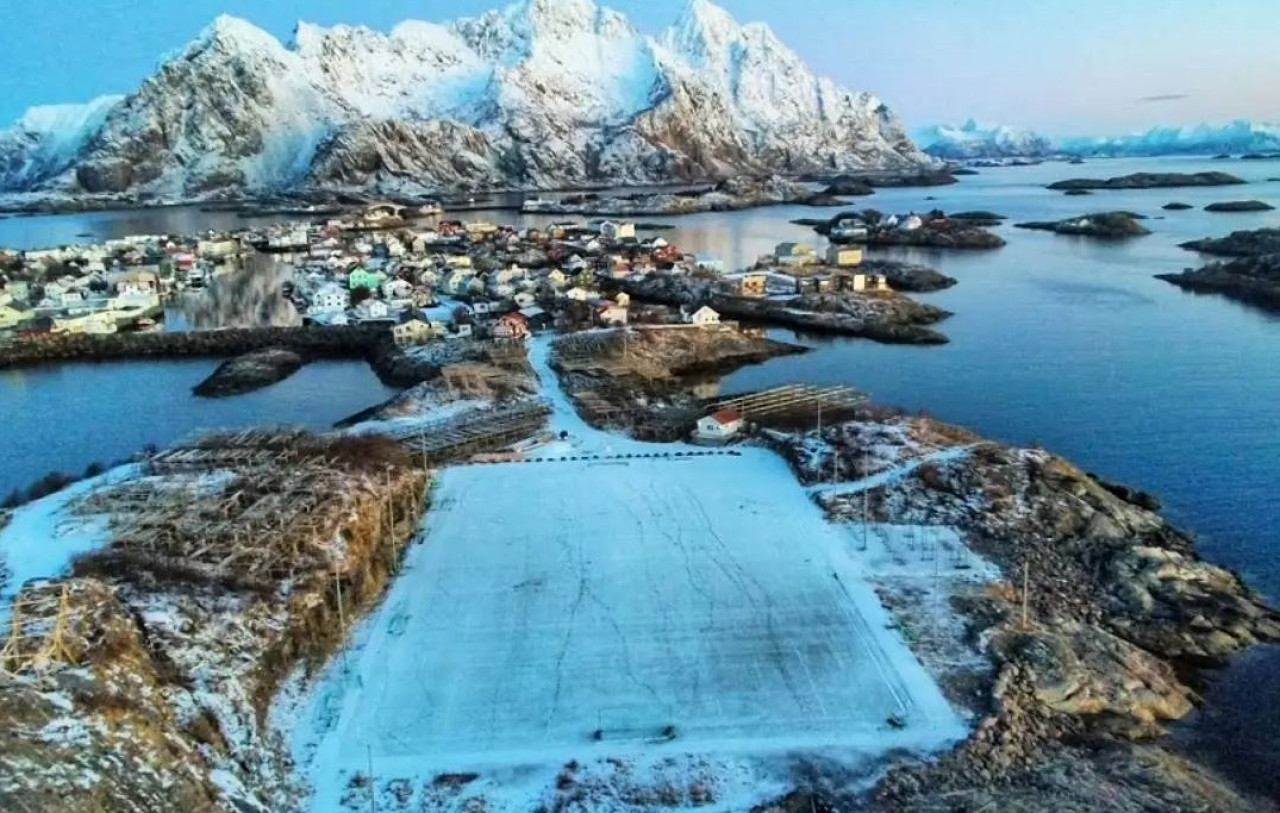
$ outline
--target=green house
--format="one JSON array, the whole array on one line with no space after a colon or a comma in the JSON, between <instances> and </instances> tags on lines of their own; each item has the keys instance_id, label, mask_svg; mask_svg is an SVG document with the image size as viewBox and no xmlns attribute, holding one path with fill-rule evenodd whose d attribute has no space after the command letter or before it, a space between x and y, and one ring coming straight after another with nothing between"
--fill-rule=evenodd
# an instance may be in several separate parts
<instances>
[{"instance_id":1,"label":"green house","mask_svg":"<svg viewBox=\"0 0 1280 813\"><path fill-rule=\"evenodd\" d=\"M378 290L384 278L384 274L370 272L363 268L356 268L349 273L348 280L349 289L353 290L360 287L367 288L374 291Z\"/></svg>"}]
</instances>

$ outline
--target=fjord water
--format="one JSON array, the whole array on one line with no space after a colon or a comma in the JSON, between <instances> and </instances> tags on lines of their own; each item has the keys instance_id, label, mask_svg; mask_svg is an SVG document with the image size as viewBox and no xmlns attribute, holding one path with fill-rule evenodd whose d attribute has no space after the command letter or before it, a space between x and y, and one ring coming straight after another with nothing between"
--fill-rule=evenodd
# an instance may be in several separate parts
<instances>
[{"instance_id":1,"label":"fjord water","mask_svg":"<svg viewBox=\"0 0 1280 813\"><path fill-rule=\"evenodd\" d=\"M1204 556L1241 572L1252 585L1280 602L1280 499L1280 317L1215 296L1187 294L1152 275L1200 265L1206 259L1176 247L1181 241L1280 224L1280 213L1206 214L1201 207L1215 201L1258 198L1280 207L1280 161L1219 161L1179 158L987 169L950 187L883 190L852 208L872 207L888 212L988 209L1009 217L1006 248L991 252L888 251L872 254L922 261L960 280L953 289L919 297L956 313L940 326L952 343L942 347L906 347L802 337L816 351L740 371L724 383L727 391L799 381L852 384L882 402L918 409L1011 443L1040 443L1104 477L1149 490L1162 498L1171 521L1198 534ZM188 389L212 369L212 362L147 362L110 365L71 365L0 375L0 485L22 485L53 468L71 469L132 452L145 442L164 443L202 426L289 422L321 426L386 397L386 392L359 362L312 365L293 378L255 394L220 402L196 401ZM1208 686L1209 709L1180 727L1179 738L1254 789L1280 795L1280 752L1270 739L1280 727L1280 652L1262 648L1246 655ZM716 252L731 270L748 264L782 240L820 241L810 229L788 223L791 218L829 216L833 210L780 207L649 220L677 226L662 235L688 252ZM0 220L0 243L36 246L71 242L81 232L101 238L131 233L185 232L245 225L232 215L181 208ZM1043 187L1067 177L1107 177L1139 171L1191 172L1225 170L1251 181L1247 186L1118 191L1069 198ZM1147 215L1151 235L1119 244L1014 229L1011 223L1124 209ZM560 218L476 211L460 217L541 225ZM1193 210L1165 213L1160 207L1171 200L1193 204Z\"/></svg>"},{"instance_id":2,"label":"fjord water","mask_svg":"<svg viewBox=\"0 0 1280 813\"><path fill-rule=\"evenodd\" d=\"M241 428L257 425L299 425L319 430L395 393L381 384L365 362L357 360L318 361L306 366L291 377L264 390L228 399L195 398L190 389L210 374L218 362L204 358L96 363L75 363L0 372L0 495L25 487L52 470L75 474L94 462L109 463L129 456L152 444L162 447L200 430Z\"/></svg>"}]
</instances>

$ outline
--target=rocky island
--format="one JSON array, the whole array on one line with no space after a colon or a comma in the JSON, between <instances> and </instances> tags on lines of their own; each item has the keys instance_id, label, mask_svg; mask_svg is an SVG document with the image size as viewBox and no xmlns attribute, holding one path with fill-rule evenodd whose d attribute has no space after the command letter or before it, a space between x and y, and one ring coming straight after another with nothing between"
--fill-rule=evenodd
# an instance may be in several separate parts
<instances>
[{"instance_id":1,"label":"rocky island","mask_svg":"<svg viewBox=\"0 0 1280 813\"><path fill-rule=\"evenodd\" d=\"M1148 235L1150 231L1138 222L1146 217L1130 212L1117 211L1084 215L1059 221L1017 223L1016 227L1022 229L1047 231L1061 235L1091 237L1112 240Z\"/></svg>"},{"instance_id":2,"label":"rocky island","mask_svg":"<svg viewBox=\"0 0 1280 813\"><path fill-rule=\"evenodd\" d=\"M836 244L858 244L872 247L889 246L909 246L935 248L986 250L1003 247L1006 243L1000 236L982 227L992 221L979 218L952 218L939 209L923 214L886 215L873 209L862 211L846 211L827 219L805 219L793 221L798 224L807 225ZM841 228L849 223L858 224L853 228Z\"/></svg>"},{"instance_id":3,"label":"rocky island","mask_svg":"<svg viewBox=\"0 0 1280 813\"><path fill-rule=\"evenodd\" d=\"M1170 211L1184 211L1195 208L1192 205L1181 202L1170 202L1161 207L1163 210Z\"/></svg>"},{"instance_id":4,"label":"rocky island","mask_svg":"<svg viewBox=\"0 0 1280 813\"><path fill-rule=\"evenodd\" d=\"M1225 262L1214 263L1196 270L1187 270L1181 273L1156 275L1161 279L1189 291L1219 293L1230 298L1256 305L1267 309L1280 311L1280 252L1253 256L1244 256Z\"/></svg>"},{"instance_id":5,"label":"rocky island","mask_svg":"<svg viewBox=\"0 0 1280 813\"><path fill-rule=\"evenodd\" d=\"M1181 248L1208 254L1231 257L1244 257L1257 256L1274 253L1280 253L1280 228L1264 228L1255 230L1236 231L1223 238L1206 238L1180 244Z\"/></svg>"},{"instance_id":6,"label":"rocky island","mask_svg":"<svg viewBox=\"0 0 1280 813\"><path fill-rule=\"evenodd\" d=\"M222 363L207 379L193 388L194 394L204 397L225 397L247 393L263 388L289 377L303 366L303 358L296 352L281 348L271 348L248 353Z\"/></svg>"},{"instance_id":7,"label":"rocky island","mask_svg":"<svg viewBox=\"0 0 1280 813\"><path fill-rule=\"evenodd\" d=\"M1205 212L1230 213L1273 211L1275 207L1265 202L1256 200L1250 200L1215 202L1204 207Z\"/></svg>"},{"instance_id":8,"label":"rocky island","mask_svg":"<svg viewBox=\"0 0 1280 813\"><path fill-rule=\"evenodd\" d=\"M949 340L944 335L927 327L950 317L949 312L891 291L847 291L799 294L788 298L769 298L736 295L725 291L712 281L675 275L653 274L641 279L621 281L621 289L638 300L691 310L704 305L716 310L721 316L756 324L779 326L814 332L847 335L893 344L943 344Z\"/></svg>"},{"instance_id":9,"label":"rocky island","mask_svg":"<svg viewBox=\"0 0 1280 813\"><path fill-rule=\"evenodd\" d=\"M971 225L990 228L1001 225L1007 220L1007 216L984 210L975 210L947 214L951 220L960 221Z\"/></svg>"},{"instance_id":10,"label":"rocky island","mask_svg":"<svg viewBox=\"0 0 1280 813\"><path fill-rule=\"evenodd\" d=\"M645 192L615 195L595 193L581 193L567 196L558 201L540 201L535 205L526 203L526 211L539 214L600 216L605 217L670 216L717 211L733 211L765 206L788 205L838 206L844 203L827 194L813 192L807 185L774 175L765 177L740 176L723 181L715 185L682 192Z\"/></svg>"},{"instance_id":11,"label":"rocky island","mask_svg":"<svg viewBox=\"0 0 1280 813\"><path fill-rule=\"evenodd\" d=\"M1105 179L1090 179L1084 178L1064 180L1050 184L1047 188L1052 190L1139 189L1236 185L1247 183L1242 179L1228 173L1215 171L1192 173L1152 173L1142 172Z\"/></svg>"}]
</instances>

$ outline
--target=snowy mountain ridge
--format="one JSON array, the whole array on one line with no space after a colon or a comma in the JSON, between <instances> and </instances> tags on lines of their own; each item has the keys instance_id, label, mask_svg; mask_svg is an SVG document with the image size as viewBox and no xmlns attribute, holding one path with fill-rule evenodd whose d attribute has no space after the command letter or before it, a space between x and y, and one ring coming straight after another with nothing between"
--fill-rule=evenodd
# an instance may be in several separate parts
<instances>
[{"instance_id":1,"label":"snowy mountain ridge","mask_svg":"<svg viewBox=\"0 0 1280 813\"><path fill-rule=\"evenodd\" d=\"M221 16L187 46L168 56L136 92L78 108L60 124L32 135L20 126L0 133L0 190L183 200L300 190L341 190L407 194L466 188L534 188L712 179L742 172L832 172L865 168L911 167L927 163L892 112L870 93L853 93L817 76L763 24L742 25L708 0L692 0L672 27L657 37L643 36L624 15L588 0L525 0L450 24L408 21L385 33L363 27L298 25L288 45L244 20Z\"/></svg>"},{"instance_id":2,"label":"snowy mountain ridge","mask_svg":"<svg viewBox=\"0 0 1280 813\"><path fill-rule=\"evenodd\" d=\"M923 129L917 137L925 152L936 157L949 160L991 159L1013 157L1039 158L1050 154L1055 150L1050 140L1032 131L1004 125L984 125L971 118L960 126L936 125Z\"/></svg>"},{"instance_id":3,"label":"snowy mountain ridge","mask_svg":"<svg viewBox=\"0 0 1280 813\"><path fill-rule=\"evenodd\" d=\"M1280 151L1280 122L1260 123L1238 120L1220 125L1202 124L1179 127L1157 127L1141 132L1118 136L1049 138L1028 130L1006 126L980 124L971 119L960 126L938 125L925 128L916 135L925 153L941 159L960 160L1010 158L1040 158L1057 155L1156 157L1165 155L1202 154L1266 153Z\"/></svg>"},{"instance_id":4,"label":"snowy mountain ridge","mask_svg":"<svg viewBox=\"0 0 1280 813\"><path fill-rule=\"evenodd\" d=\"M1076 137L1060 139L1059 144L1062 151L1088 155L1154 156L1172 154L1218 154L1280 152L1280 122L1255 122L1237 120L1221 125L1201 124L1182 127L1155 127L1143 132L1114 137Z\"/></svg>"}]
</instances>

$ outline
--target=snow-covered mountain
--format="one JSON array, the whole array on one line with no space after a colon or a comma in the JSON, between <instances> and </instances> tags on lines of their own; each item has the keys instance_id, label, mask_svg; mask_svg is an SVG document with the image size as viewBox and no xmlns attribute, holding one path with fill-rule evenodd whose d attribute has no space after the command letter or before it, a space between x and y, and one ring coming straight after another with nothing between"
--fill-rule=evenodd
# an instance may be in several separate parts
<instances>
[{"instance_id":1,"label":"snow-covered mountain","mask_svg":"<svg viewBox=\"0 0 1280 813\"><path fill-rule=\"evenodd\" d=\"M816 76L763 24L742 25L707 0L692 0L675 25L656 38L641 35L623 15L587 0L523 0L506 8L446 25L407 21L386 34L361 27L299 25L289 45L244 21L222 16L187 47L165 59L136 92L122 99L101 100L54 127L19 126L0 135L0 190L197 198L291 190L336 189L412 193L438 189L492 187L524 188L702 179L754 171L814 172L916 165L926 162L892 112L872 94L850 92Z\"/></svg>"},{"instance_id":2,"label":"snow-covered mountain","mask_svg":"<svg viewBox=\"0 0 1280 813\"><path fill-rule=\"evenodd\" d=\"M107 116L123 97L117 96L104 96L85 104L54 105L30 108L9 130L0 131L0 189L20 189L63 171L76 159L89 139L101 128Z\"/></svg>"},{"instance_id":3,"label":"snow-covered mountain","mask_svg":"<svg viewBox=\"0 0 1280 813\"><path fill-rule=\"evenodd\" d=\"M1028 130L1000 125L981 125L972 118L960 126L936 125L924 129L916 137L926 153L942 159L957 160L1011 158L1042 158L1055 151L1050 139Z\"/></svg>"},{"instance_id":4,"label":"snow-covered mountain","mask_svg":"<svg viewBox=\"0 0 1280 813\"><path fill-rule=\"evenodd\" d=\"M1110 156L1149 156L1211 154L1267 153L1280 151L1280 122L1256 123L1240 120L1221 125L1202 124L1183 127L1159 127L1143 132L1119 136L1050 138L1020 128L980 124L971 119L961 126L935 125L919 131L915 138L928 155L947 160L1018 158L1041 158L1053 155Z\"/></svg>"},{"instance_id":5,"label":"snow-covered mountain","mask_svg":"<svg viewBox=\"0 0 1280 813\"><path fill-rule=\"evenodd\" d=\"M1201 124L1185 127L1161 127L1138 133L1115 137L1092 138L1088 137L1062 139L1059 144L1063 151L1085 155L1152 156L1179 154L1221 154L1280 151L1280 122L1260 123L1238 120L1222 125Z\"/></svg>"}]
</instances>

